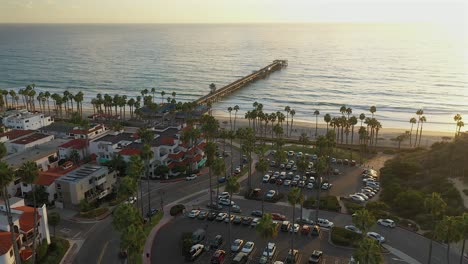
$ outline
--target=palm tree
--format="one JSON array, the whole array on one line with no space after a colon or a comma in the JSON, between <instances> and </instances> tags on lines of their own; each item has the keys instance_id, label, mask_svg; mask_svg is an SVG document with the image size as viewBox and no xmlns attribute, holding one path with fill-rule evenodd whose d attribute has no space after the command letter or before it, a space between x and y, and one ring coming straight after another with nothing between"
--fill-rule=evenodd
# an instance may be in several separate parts
<instances>
[{"instance_id":1,"label":"palm tree","mask_svg":"<svg viewBox=\"0 0 468 264\"><path fill-rule=\"evenodd\" d=\"M34 212L34 223L37 223L37 209L36 198L35 191L36 193L36 188L34 183L36 182L38 175L38 167L36 163L31 161L26 161L28 162L23 163L20 169L19 170L20 176L23 182L32 186L32 192ZM33 228L33 248L32 263L35 263L36 248L37 232L37 225L35 224Z\"/></svg>"},{"instance_id":2,"label":"palm tree","mask_svg":"<svg viewBox=\"0 0 468 264\"><path fill-rule=\"evenodd\" d=\"M363 122L366 118L365 114L363 113L361 113L359 117L361 124L361 128L363 126Z\"/></svg>"},{"instance_id":3,"label":"palm tree","mask_svg":"<svg viewBox=\"0 0 468 264\"><path fill-rule=\"evenodd\" d=\"M230 129L233 130L233 126L232 121L231 113L233 109L230 105L227 110L228 110L229 114Z\"/></svg>"},{"instance_id":4,"label":"palm tree","mask_svg":"<svg viewBox=\"0 0 468 264\"><path fill-rule=\"evenodd\" d=\"M424 206L431 216L432 224L436 224L436 221L440 219L440 218L444 213L447 205L440 195L441 194L433 192L430 197L426 198L424 202ZM428 263L429 264L431 263L432 255L432 244L434 237L434 232L432 232L430 239Z\"/></svg>"},{"instance_id":5,"label":"palm tree","mask_svg":"<svg viewBox=\"0 0 468 264\"><path fill-rule=\"evenodd\" d=\"M381 249L380 245L374 240L366 237L359 243L359 247L356 250L353 256L357 262L357 263L374 264L379 264L384 263L383 258L381 253Z\"/></svg>"},{"instance_id":6,"label":"palm tree","mask_svg":"<svg viewBox=\"0 0 468 264\"><path fill-rule=\"evenodd\" d=\"M425 116L421 116L419 122L420 120L420 126L419 137L418 148L420 145L422 136L423 124L423 123L427 121Z\"/></svg>"},{"instance_id":7,"label":"palm tree","mask_svg":"<svg viewBox=\"0 0 468 264\"><path fill-rule=\"evenodd\" d=\"M458 131L458 135L460 135L461 132L460 131L463 126L464 128L464 122L460 120L460 121L457 122Z\"/></svg>"},{"instance_id":8,"label":"palm tree","mask_svg":"<svg viewBox=\"0 0 468 264\"><path fill-rule=\"evenodd\" d=\"M318 189L316 197L316 203L315 222L317 222L318 221L320 205L320 193L322 181L321 182L322 174L326 168L326 164L325 157L321 156L317 161L315 164L315 168L317 175L317 179Z\"/></svg>"},{"instance_id":9,"label":"palm tree","mask_svg":"<svg viewBox=\"0 0 468 264\"><path fill-rule=\"evenodd\" d=\"M357 118L355 117L357 116L351 116L348 121L352 128L351 133L351 144L353 144L354 140L354 128L355 126L358 122Z\"/></svg>"},{"instance_id":10,"label":"palm tree","mask_svg":"<svg viewBox=\"0 0 468 264\"><path fill-rule=\"evenodd\" d=\"M16 95L16 92L14 90L10 90L8 94L10 95L12 104L11 103L12 107L15 107L14 103Z\"/></svg>"},{"instance_id":11,"label":"palm tree","mask_svg":"<svg viewBox=\"0 0 468 264\"><path fill-rule=\"evenodd\" d=\"M315 137L316 138L318 134L318 117L320 113L319 110L315 110L313 114L314 114L316 118L316 122ZM328 129L328 122L330 122L326 120L327 116L324 117L325 121L326 123L327 121L327 131ZM327 113L328 117L328 118L332 118L330 117Z\"/></svg>"},{"instance_id":12,"label":"palm tree","mask_svg":"<svg viewBox=\"0 0 468 264\"><path fill-rule=\"evenodd\" d=\"M289 135L291 135L293 130L293 126L294 116L296 113L294 109L291 109L290 112L291 118L291 122L290 131Z\"/></svg>"},{"instance_id":13,"label":"palm tree","mask_svg":"<svg viewBox=\"0 0 468 264\"><path fill-rule=\"evenodd\" d=\"M369 110L371 112L372 116L372 118L374 118L374 114L377 110L375 106L371 106Z\"/></svg>"},{"instance_id":14,"label":"palm tree","mask_svg":"<svg viewBox=\"0 0 468 264\"><path fill-rule=\"evenodd\" d=\"M453 118L456 124L455 136L457 136L459 134L458 131L458 122L462 120L462 117L459 113L455 115L454 118Z\"/></svg>"},{"instance_id":15,"label":"palm tree","mask_svg":"<svg viewBox=\"0 0 468 264\"><path fill-rule=\"evenodd\" d=\"M349 121L350 116L352 113L352 108L348 107L346 110L347 118Z\"/></svg>"},{"instance_id":16,"label":"palm tree","mask_svg":"<svg viewBox=\"0 0 468 264\"><path fill-rule=\"evenodd\" d=\"M143 202L143 197L142 176L143 175L145 171L145 167L143 162L139 156L131 156L130 159L128 167L128 176L132 177L133 179L139 183L140 198L136 201L140 203L141 210L141 214L144 215ZM138 195L138 190L137 192L137 197Z\"/></svg>"},{"instance_id":17,"label":"palm tree","mask_svg":"<svg viewBox=\"0 0 468 264\"><path fill-rule=\"evenodd\" d=\"M74 98L77 104L77 112L81 115L79 116L83 117L82 108L82 103L84 99L84 96L83 92L79 91L75 96Z\"/></svg>"},{"instance_id":18,"label":"palm tree","mask_svg":"<svg viewBox=\"0 0 468 264\"><path fill-rule=\"evenodd\" d=\"M8 98L9 92L6 90L1 90L1 92L4 97L4 99L6 107L7 108L9 107L8 102Z\"/></svg>"},{"instance_id":19,"label":"palm tree","mask_svg":"<svg viewBox=\"0 0 468 264\"><path fill-rule=\"evenodd\" d=\"M330 114L327 113L326 115L325 113L324 120L326 122L327 128L327 133L329 129L329 123L331 122L331 118ZM317 124L316 126L316 134L317 132ZM315 112L314 113L315 115Z\"/></svg>"},{"instance_id":20,"label":"palm tree","mask_svg":"<svg viewBox=\"0 0 468 264\"><path fill-rule=\"evenodd\" d=\"M176 98L177 93L174 91L173 90L172 94L171 94L173 99L175 100Z\"/></svg>"},{"instance_id":21,"label":"palm tree","mask_svg":"<svg viewBox=\"0 0 468 264\"><path fill-rule=\"evenodd\" d=\"M141 151L140 155L145 164L145 173L147 184L148 205L148 215L151 219L151 201L150 182L150 172L149 174L150 168L150 162L153 158L154 154L152 150L151 151L151 146L147 143L145 143Z\"/></svg>"},{"instance_id":22,"label":"palm tree","mask_svg":"<svg viewBox=\"0 0 468 264\"><path fill-rule=\"evenodd\" d=\"M206 164L209 170L208 171L209 175L209 179L210 199L210 208L213 204L213 200L212 193L213 195L212 184L212 172L214 169L215 156L216 148L216 144L213 142L208 142L205 148L205 152L206 158L207 159ZM232 157L232 152L231 155Z\"/></svg>"},{"instance_id":23,"label":"palm tree","mask_svg":"<svg viewBox=\"0 0 468 264\"><path fill-rule=\"evenodd\" d=\"M229 198L229 202L231 205L232 197L233 193L235 193L239 192L240 188L240 185L238 181L237 177L230 177L227 181L225 188L225 192L226 191L230 194ZM231 241L231 221L229 221L228 240L229 241ZM231 217L231 206L228 206L228 214L229 220ZM219 159L220 161L223 165L225 164L223 159Z\"/></svg>"},{"instance_id":24,"label":"palm tree","mask_svg":"<svg viewBox=\"0 0 468 264\"><path fill-rule=\"evenodd\" d=\"M235 105L233 109L234 109L235 113L234 122L234 130L236 130L236 124L237 114L240 108L238 105Z\"/></svg>"},{"instance_id":25,"label":"palm tree","mask_svg":"<svg viewBox=\"0 0 468 264\"><path fill-rule=\"evenodd\" d=\"M357 210L353 216L352 220L354 225L359 229L361 230L364 235L375 223L375 218L371 212L370 212L366 209L359 209L361 210Z\"/></svg>"},{"instance_id":26,"label":"palm tree","mask_svg":"<svg viewBox=\"0 0 468 264\"><path fill-rule=\"evenodd\" d=\"M256 231L258 235L264 239L270 239L275 238L278 234L278 228L276 224L273 221L271 214L263 214L262 217L258 223L256 227ZM269 251L268 249L267 251L267 255L268 261L270 260ZM267 246L268 248L268 243Z\"/></svg>"},{"instance_id":27,"label":"palm tree","mask_svg":"<svg viewBox=\"0 0 468 264\"><path fill-rule=\"evenodd\" d=\"M44 95L47 101L48 113L50 116L50 99L51 95L49 91L46 91Z\"/></svg>"},{"instance_id":28,"label":"palm tree","mask_svg":"<svg viewBox=\"0 0 468 264\"><path fill-rule=\"evenodd\" d=\"M417 121L416 118L412 117L414 118L411 118L409 122L410 122L411 126L410 132L409 135L410 142L410 146L412 146L412 132L414 124L416 124Z\"/></svg>"},{"instance_id":29,"label":"palm tree","mask_svg":"<svg viewBox=\"0 0 468 264\"><path fill-rule=\"evenodd\" d=\"M300 189L296 187L293 187L289 192L287 196L288 202L292 207L292 220L293 224L295 220L295 215L296 205L301 203L301 199L303 202L303 196ZM294 234L291 234L291 252L293 251L294 247Z\"/></svg>"},{"instance_id":30,"label":"palm tree","mask_svg":"<svg viewBox=\"0 0 468 264\"><path fill-rule=\"evenodd\" d=\"M8 191L8 187L11 182L15 180L14 172L4 161L0 161L0 184L2 197L4 197L5 207L8 223L10 230L15 230L11 210L9 196ZM15 232L11 232L11 240L15 257L16 263L21 263L21 261L16 235L15 237ZM1 147L4 143L0 143ZM0 158L4 158L2 155Z\"/></svg>"},{"instance_id":31,"label":"palm tree","mask_svg":"<svg viewBox=\"0 0 468 264\"><path fill-rule=\"evenodd\" d=\"M459 241L462 237L463 234L459 231L460 224L456 217L452 216L444 216L442 220L437 224L434 231L435 237L447 243L446 259L446 263L450 263L450 253L451 243Z\"/></svg>"},{"instance_id":32,"label":"palm tree","mask_svg":"<svg viewBox=\"0 0 468 264\"><path fill-rule=\"evenodd\" d=\"M223 158L217 158L214 160L213 167L213 171L216 176L217 181L217 186L216 197L219 197L219 176L221 175L225 175L226 173L226 168L225 163Z\"/></svg>"},{"instance_id":33,"label":"palm tree","mask_svg":"<svg viewBox=\"0 0 468 264\"><path fill-rule=\"evenodd\" d=\"M460 255L460 264L462 264L464 256L466 239L468 239L468 212L467 214L466 212L461 215L459 220L460 226L460 234L461 232L463 242L462 243L462 247Z\"/></svg>"},{"instance_id":34,"label":"palm tree","mask_svg":"<svg viewBox=\"0 0 468 264\"><path fill-rule=\"evenodd\" d=\"M152 103L154 103L155 96L156 90L154 87L152 89L151 87L152 99Z\"/></svg>"},{"instance_id":35,"label":"palm tree","mask_svg":"<svg viewBox=\"0 0 468 264\"><path fill-rule=\"evenodd\" d=\"M286 131L286 137L288 137L289 125L289 114L291 109L290 106L286 106L284 110L285 112L286 110L286 120L287 124Z\"/></svg>"},{"instance_id":36,"label":"palm tree","mask_svg":"<svg viewBox=\"0 0 468 264\"><path fill-rule=\"evenodd\" d=\"M260 175L261 176L265 174L268 168L268 161L263 157L263 153L259 154L261 155L259 160L255 165L256 171L258 171ZM262 215L264 212L264 195L262 195L262 201L261 205ZM262 184L263 186L263 182L262 180Z\"/></svg>"},{"instance_id":37,"label":"palm tree","mask_svg":"<svg viewBox=\"0 0 468 264\"><path fill-rule=\"evenodd\" d=\"M424 113L423 109L420 109L416 111L417 116L418 114L417 123L417 127L415 141L414 147L417 147L418 137L420 123L420 119L421 117Z\"/></svg>"},{"instance_id":38,"label":"palm tree","mask_svg":"<svg viewBox=\"0 0 468 264\"><path fill-rule=\"evenodd\" d=\"M161 93L162 103L163 105L164 102L164 97L166 93L164 92L166 91L161 91L160 95Z\"/></svg>"}]
</instances>

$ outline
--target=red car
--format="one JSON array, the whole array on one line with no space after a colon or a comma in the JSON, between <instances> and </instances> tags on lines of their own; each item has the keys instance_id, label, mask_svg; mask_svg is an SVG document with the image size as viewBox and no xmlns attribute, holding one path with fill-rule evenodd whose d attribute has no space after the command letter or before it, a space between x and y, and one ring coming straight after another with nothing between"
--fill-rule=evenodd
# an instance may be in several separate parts
<instances>
[{"instance_id":1,"label":"red car","mask_svg":"<svg viewBox=\"0 0 468 264\"><path fill-rule=\"evenodd\" d=\"M283 180L281 179L277 179L276 182L277 185L282 185L283 184Z\"/></svg>"},{"instance_id":2,"label":"red car","mask_svg":"<svg viewBox=\"0 0 468 264\"><path fill-rule=\"evenodd\" d=\"M226 254L227 253L223 250L216 250L213 255L211 259L211 264L222 264L224 261Z\"/></svg>"},{"instance_id":3,"label":"red car","mask_svg":"<svg viewBox=\"0 0 468 264\"><path fill-rule=\"evenodd\" d=\"M272 214L272 218L273 220L284 221L286 220L286 216L283 215L278 213L272 213L271 216Z\"/></svg>"}]
</instances>

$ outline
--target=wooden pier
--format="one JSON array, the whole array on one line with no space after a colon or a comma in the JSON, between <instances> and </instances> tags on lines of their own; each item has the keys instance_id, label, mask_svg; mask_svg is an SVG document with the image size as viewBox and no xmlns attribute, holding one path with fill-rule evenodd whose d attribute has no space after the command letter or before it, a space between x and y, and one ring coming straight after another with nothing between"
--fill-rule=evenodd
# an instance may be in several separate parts
<instances>
[{"instance_id":1,"label":"wooden pier","mask_svg":"<svg viewBox=\"0 0 468 264\"><path fill-rule=\"evenodd\" d=\"M265 77L271 73L281 69L282 68L287 66L288 64L287 60L277 60L263 68L257 71L255 71L251 74L244 77L238 80L219 89L215 90L213 88L213 85L210 86L213 90L208 94L194 101L196 103L199 105L207 104L209 102L216 102L221 98L232 93L245 86L261 78Z\"/></svg>"}]
</instances>

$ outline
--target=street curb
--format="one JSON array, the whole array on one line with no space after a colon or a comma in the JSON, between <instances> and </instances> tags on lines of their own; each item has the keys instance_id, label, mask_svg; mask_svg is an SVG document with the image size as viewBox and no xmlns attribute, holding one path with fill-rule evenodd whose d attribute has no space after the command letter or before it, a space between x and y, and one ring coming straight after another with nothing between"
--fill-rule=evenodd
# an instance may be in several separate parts
<instances>
[{"instance_id":1,"label":"street curb","mask_svg":"<svg viewBox=\"0 0 468 264\"><path fill-rule=\"evenodd\" d=\"M69 240L70 246L59 263L60 264L65 264L72 263L73 258L75 254L74 253L78 247L76 243L71 241L72 240L67 239L68 242Z\"/></svg>"}]
</instances>

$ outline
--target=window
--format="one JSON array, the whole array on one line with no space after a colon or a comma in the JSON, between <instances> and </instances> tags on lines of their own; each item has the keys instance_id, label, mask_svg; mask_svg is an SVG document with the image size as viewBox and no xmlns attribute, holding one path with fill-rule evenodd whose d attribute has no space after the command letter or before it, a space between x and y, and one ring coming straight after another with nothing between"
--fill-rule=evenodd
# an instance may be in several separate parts
<instances>
[{"instance_id":1,"label":"window","mask_svg":"<svg viewBox=\"0 0 468 264\"><path fill-rule=\"evenodd\" d=\"M57 189L61 190L59 189L61 189L61 184L58 184L57 182Z\"/></svg>"},{"instance_id":2,"label":"window","mask_svg":"<svg viewBox=\"0 0 468 264\"><path fill-rule=\"evenodd\" d=\"M28 187L28 184L26 183L21 184L25 187Z\"/></svg>"},{"instance_id":3,"label":"window","mask_svg":"<svg viewBox=\"0 0 468 264\"><path fill-rule=\"evenodd\" d=\"M29 123L29 120L25 120L25 123Z\"/></svg>"},{"instance_id":4,"label":"window","mask_svg":"<svg viewBox=\"0 0 468 264\"><path fill-rule=\"evenodd\" d=\"M13 250L10 250L9 253L10 257L14 256L13 255Z\"/></svg>"}]
</instances>

